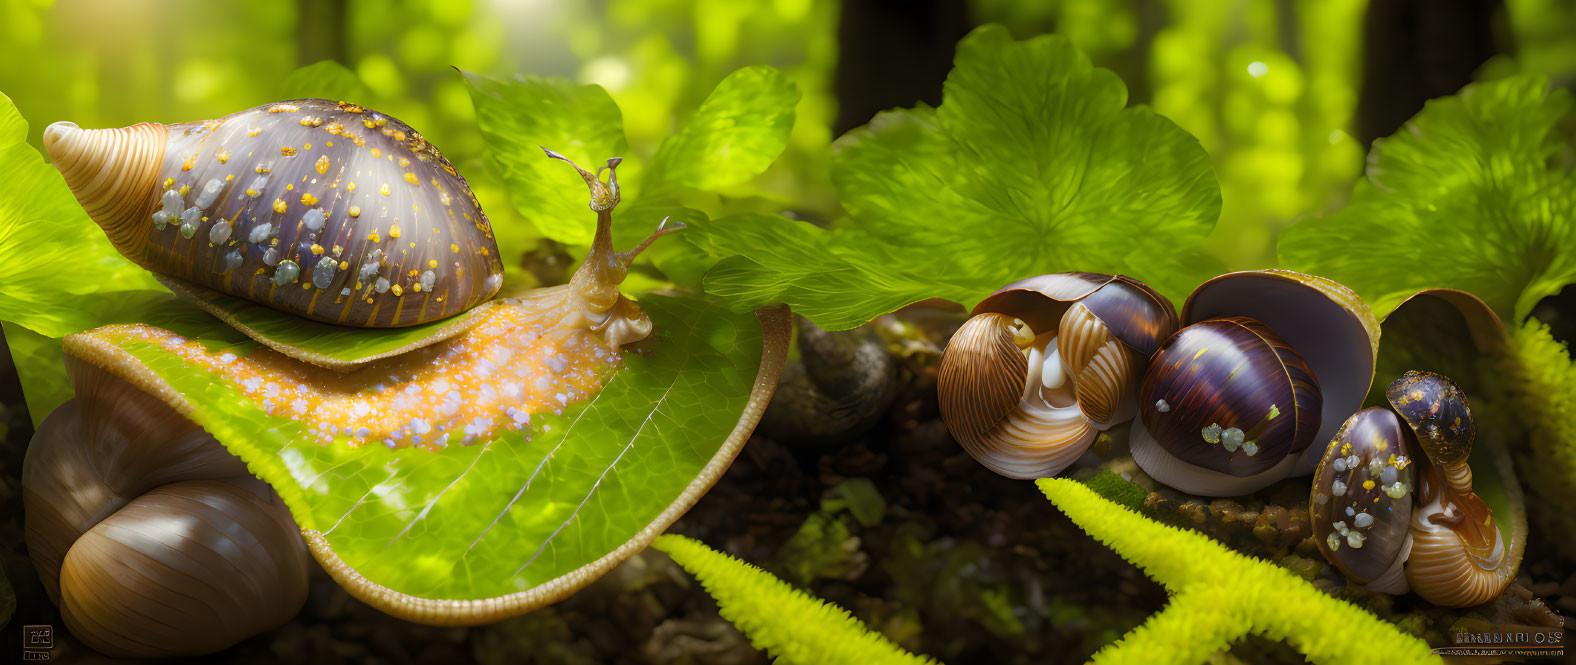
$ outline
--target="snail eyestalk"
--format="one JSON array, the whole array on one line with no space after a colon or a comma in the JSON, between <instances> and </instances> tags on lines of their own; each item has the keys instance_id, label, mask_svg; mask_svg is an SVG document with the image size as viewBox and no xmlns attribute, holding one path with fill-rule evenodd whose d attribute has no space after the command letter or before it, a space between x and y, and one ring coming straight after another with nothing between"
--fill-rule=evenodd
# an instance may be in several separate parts
<instances>
[{"instance_id":1,"label":"snail eyestalk","mask_svg":"<svg viewBox=\"0 0 1576 665\"><path fill-rule=\"evenodd\" d=\"M634 249L626 252L617 252L612 248L611 213L621 200L616 170L622 158L608 158L606 166L593 173L580 167L562 155L543 147L547 156L567 163L578 172L587 185L590 195L589 208L597 213L597 226L590 250L585 260L570 279L569 297L587 320L590 329L602 333L609 347L615 350L624 344L639 341L651 333L651 323L635 302L628 299L618 290L636 257L657 238L684 228L682 223L670 226L665 218L655 232ZM602 178L604 171L608 175L605 182Z\"/></svg>"}]
</instances>

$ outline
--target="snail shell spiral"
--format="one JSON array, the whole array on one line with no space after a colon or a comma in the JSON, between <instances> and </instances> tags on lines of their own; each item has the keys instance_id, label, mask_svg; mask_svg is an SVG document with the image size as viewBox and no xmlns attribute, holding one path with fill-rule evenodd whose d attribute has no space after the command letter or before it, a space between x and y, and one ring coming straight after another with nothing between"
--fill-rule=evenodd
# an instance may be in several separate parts
<instances>
[{"instance_id":1,"label":"snail shell spiral","mask_svg":"<svg viewBox=\"0 0 1576 665\"><path fill-rule=\"evenodd\" d=\"M350 103L303 99L264 105L214 120L167 125L147 123L116 129L82 129L66 121L49 126L42 137L46 149L80 203L123 255L146 269L318 321L362 327L404 327L450 316L487 300L501 288L502 266L490 224L464 179L420 133L392 117Z\"/></svg>"}]
</instances>

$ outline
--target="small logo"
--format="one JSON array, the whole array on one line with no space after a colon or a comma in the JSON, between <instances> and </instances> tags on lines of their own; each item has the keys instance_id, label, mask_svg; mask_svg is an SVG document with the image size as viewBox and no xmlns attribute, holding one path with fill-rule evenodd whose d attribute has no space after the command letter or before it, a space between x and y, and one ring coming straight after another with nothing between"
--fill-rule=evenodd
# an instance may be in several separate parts
<instances>
[{"instance_id":1,"label":"small logo","mask_svg":"<svg viewBox=\"0 0 1576 665\"><path fill-rule=\"evenodd\" d=\"M35 662L49 660L53 647L53 627L49 625L24 625L23 630L23 660Z\"/></svg>"},{"instance_id":2,"label":"small logo","mask_svg":"<svg viewBox=\"0 0 1576 665\"><path fill-rule=\"evenodd\" d=\"M1457 631L1450 634L1452 646L1434 649L1434 654L1459 656L1563 657L1564 653L1563 631L1558 629L1531 629L1519 628L1513 629L1476 632Z\"/></svg>"}]
</instances>

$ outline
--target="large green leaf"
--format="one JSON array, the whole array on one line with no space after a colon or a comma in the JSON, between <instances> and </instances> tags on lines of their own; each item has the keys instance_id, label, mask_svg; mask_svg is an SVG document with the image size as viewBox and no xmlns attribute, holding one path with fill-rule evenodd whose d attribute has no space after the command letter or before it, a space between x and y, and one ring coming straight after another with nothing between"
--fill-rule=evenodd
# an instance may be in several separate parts
<instances>
[{"instance_id":1,"label":"large green leaf","mask_svg":"<svg viewBox=\"0 0 1576 665\"><path fill-rule=\"evenodd\" d=\"M541 148L546 147L593 171L611 157L627 156L628 146L624 136L621 112L607 92L597 85L577 86L563 79L521 75L512 80L500 80L465 72L466 82L476 109L478 124L510 189L513 202L521 215L532 221L545 236L567 244L586 245L591 242L594 228L586 223L589 201L584 185L574 171L559 162L545 158ZM631 165L620 166L621 183L635 182L630 177Z\"/></svg>"},{"instance_id":2,"label":"large green leaf","mask_svg":"<svg viewBox=\"0 0 1576 665\"><path fill-rule=\"evenodd\" d=\"M25 140L28 126L8 97L0 95L0 180L8 184L0 200L0 285L0 311L34 424L71 395L60 359L59 338L110 323L142 320L159 325L208 317L172 298L150 275L118 254L99 227L90 220L60 176Z\"/></svg>"},{"instance_id":3,"label":"large green leaf","mask_svg":"<svg viewBox=\"0 0 1576 665\"><path fill-rule=\"evenodd\" d=\"M1125 273L1150 283L1175 300L1212 273L1213 264L1194 259L1194 249L1219 217L1220 195L1207 154L1191 136L1145 107L1126 107L1126 90L1114 73L1096 68L1064 38L1049 35L1015 43L1001 26L984 26L960 41L940 106L886 112L837 141L833 177L851 219L830 232L783 223L746 235L713 224L714 239L690 238L726 260L707 278L707 290L730 297L751 294L733 305L744 309L762 301L761 291L781 298L824 328L846 328L907 303L935 295L970 304L1008 282L1041 273L1076 270ZM772 248L770 260L762 260L760 243Z\"/></svg>"},{"instance_id":4,"label":"large green leaf","mask_svg":"<svg viewBox=\"0 0 1576 665\"><path fill-rule=\"evenodd\" d=\"M1468 86L1454 96L1430 101L1400 132L1374 143L1365 180L1355 188L1352 203L1338 213L1297 224L1282 234L1277 247L1281 261L1289 267L1331 277L1355 289L1381 316L1417 290L1444 286L1473 292L1507 321L1521 321L1539 300L1576 281L1576 181L1567 165L1554 164L1550 159L1568 138L1560 135L1559 123L1571 110L1571 96L1564 90L1551 91L1543 76L1522 75Z\"/></svg>"},{"instance_id":5,"label":"large green leaf","mask_svg":"<svg viewBox=\"0 0 1576 665\"><path fill-rule=\"evenodd\" d=\"M648 190L660 189L662 184L672 183L703 190L715 189L743 182L763 172L785 149L794 121L794 108L800 97L798 88L775 68L762 66L740 68L721 81L677 134L665 140L653 158L646 184Z\"/></svg>"},{"instance_id":6,"label":"large green leaf","mask_svg":"<svg viewBox=\"0 0 1576 665\"><path fill-rule=\"evenodd\" d=\"M700 298L651 295L641 301L657 330L650 352L623 354L625 364L593 399L565 408L561 414L533 416L529 428L434 452L369 445L351 448L343 440L326 446L310 441L300 421L270 415L243 393L155 343L107 332L91 333L122 348L192 405L189 415L246 462L251 470L276 488L303 529L321 531L337 557L374 583L421 598L486 599L540 586L596 561L633 539L674 503L714 460L736 426L761 368L763 329L754 314L735 314ZM259 349L254 343L195 335L212 352L223 350L243 357Z\"/></svg>"}]
</instances>

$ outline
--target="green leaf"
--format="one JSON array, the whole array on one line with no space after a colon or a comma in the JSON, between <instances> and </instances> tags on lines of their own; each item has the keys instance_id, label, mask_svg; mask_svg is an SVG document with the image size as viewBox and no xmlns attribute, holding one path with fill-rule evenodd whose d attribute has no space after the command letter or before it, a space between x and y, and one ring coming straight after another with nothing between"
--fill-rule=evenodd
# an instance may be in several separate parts
<instances>
[{"instance_id":1,"label":"green leaf","mask_svg":"<svg viewBox=\"0 0 1576 665\"><path fill-rule=\"evenodd\" d=\"M624 352L624 364L593 399L569 405L561 414L533 414L528 428L436 451L348 445L345 438L323 446L307 434L301 421L267 413L249 396L162 346L134 337L94 333L130 354L190 405L189 415L277 490L302 529L321 532L336 556L369 581L399 592L430 599L492 598L540 587L600 560L632 540L654 536L643 531L681 498L704 469L709 469L737 425L761 367L763 344L761 324L753 314L733 314L703 299L649 295L640 302L657 330L647 353ZM253 342L198 335L190 337L216 352L227 351L243 358L258 349Z\"/></svg>"},{"instance_id":2,"label":"green leaf","mask_svg":"<svg viewBox=\"0 0 1576 665\"><path fill-rule=\"evenodd\" d=\"M7 193L0 197L0 290L0 311L34 425L71 395L61 361L60 338L110 323L144 320L157 325L204 319L217 324L194 308L178 303L146 272L118 254L100 228L88 218L61 177L25 140L28 126L9 98L0 94L0 181L7 182Z\"/></svg>"},{"instance_id":3,"label":"green leaf","mask_svg":"<svg viewBox=\"0 0 1576 665\"><path fill-rule=\"evenodd\" d=\"M335 60L324 60L295 69L280 83L280 99L309 98L318 98L362 104L370 103L373 96L369 87L363 83L355 73Z\"/></svg>"},{"instance_id":4,"label":"green leaf","mask_svg":"<svg viewBox=\"0 0 1576 665\"><path fill-rule=\"evenodd\" d=\"M507 81L470 73L463 73L477 113L477 121L511 193L516 209L548 238L569 244L588 245L593 237L593 227L585 223L588 213L586 188L572 169L543 155L544 146L593 171L611 157L623 156L628 152L620 110L604 89L597 85L576 86L562 79L523 75ZM621 183L633 183L631 163L620 167Z\"/></svg>"},{"instance_id":5,"label":"green leaf","mask_svg":"<svg viewBox=\"0 0 1576 665\"><path fill-rule=\"evenodd\" d=\"M664 535L657 538L652 546L666 553L700 581L704 589L716 599L721 614L749 637L752 644L770 654L775 662L787 665L834 664L867 665L936 663L932 659L907 652L865 626L846 611L794 588L758 568L717 552L696 541L676 535Z\"/></svg>"},{"instance_id":6,"label":"green leaf","mask_svg":"<svg viewBox=\"0 0 1576 665\"><path fill-rule=\"evenodd\" d=\"M697 253L717 262L704 277L705 291L723 298L731 309L744 311L779 302L790 302L797 312L813 320L819 327L831 331L851 329L867 322L874 312L887 312L930 297L948 298L961 302L989 292L992 277L979 278L965 270L939 270L929 275L906 270L901 249L884 256L878 241L851 230L833 231L771 215L743 214L695 223L679 237Z\"/></svg>"},{"instance_id":7,"label":"green leaf","mask_svg":"<svg viewBox=\"0 0 1576 665\"><path fill-rule=\"evenodd\" d=\"M698 241L721 258L734 254L748 259L723 261L705 281L709 292L755 304L778 297L825 329L844 329L925 297L943 297L971 305L1003 284L1036 274L1077 270L1127 274L1150 283L1175 300L1212 273L1210 262L1178 259L1157 264L1153 257L1189 256L1220 215L1220 195L1208 156L1193 137L1145 107L1126 107L1126 90L1114 73L1096 68L1064 38L1049 35L1015 43L1000 26L984 26L962 39L939 106L887 112L837 141L832 178L852 219L830 232L777 224L748 234L714 225L719 237Z\"/></svg>"},{"instance_id":8,"label":"green leaf","mask_svg":"<svg viewBox=\"0 0 1576 665\"><path fill-rule=\"evenodd\" d=\"M794 108L801 95L797 87L775 68L763 66L741 68L723 79L709 95L679 133L664 141L654 157L644 185L648 193L662 189L664 185L675 184L702 190L712 190L740 183L762 173L785 149L794 121Z\"/></svg>"},{"instance_id":9,"label":"green leaf","mask_svg":"<svg viewBox=\"0 0 1576 665\"><path fill-rule=\"evenodd\" d=\"M1354 605L1329 596L1295 574L1272 563L1238 554L1204 535L1155 522L1126 507L1102 497L1083 484L1069 479L1042 479L1035 482L1044 494L1078 526L1166 587L1172 596L1168 606L1118 641L1094 654L1094 663L1199 664L1249 634L1285 641L1314 663L1382 662L1387 663L1441 663L1425 641L1401 632L1395 626Z\"/></svg>"},{"instance_id":10,"label":"green leaf","mask_svg":"<svg viewBox=\"0 0 1576 665\"><path fill-rule=\"evenodd\" d=\"M1452 97L1431 100L1400 132L1374 143L1365 180L1354 189L1352 203L1338 213L1297 224L1282 234L1278 244L1279 259L1290 268L1330 277L1355 289L1381 317L1411 294L1424 288L1447 287L1470 291L1484 300L1506 321L1522 321L1536 302L1576 280L1576 181L1568 167L1555 164L1550 159L1567 138L1560 135L1558 125L1572 109L1568 91L1551 91L1544 76L1521 75L1497 81L1469 85Z\"/></svg>"},{"instance_id":11,"label":"green leaf","mask_svg":"<svg viewBox=\"0 0 1576 665\"><path fill-rule=\"evenodd\" d=\"M183 300L193 304L249 337L290 357L316 365L346 371L375 360L391 357L433 344L462 333L475 325L497 304L496 300L485 302L460 314L418 325L398 328L360 328L328 324L288 315L256 302L235 297L182 280L159 275L158 280Z\"/></svg>"},{"instance_id":12,"label":"green leaf","mask_svg":"<svg viewBox=\"0 0 1576 665\"><path fill-rule=\"evenodd\" d=\"M823 495L822 512L834 513L846 507L862 527L873 527L880 523L886 508L884 497L869 478L847 478Z\"/></svg>"}]
</instances>

